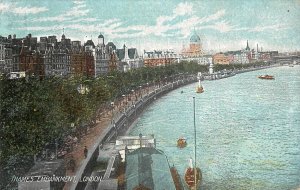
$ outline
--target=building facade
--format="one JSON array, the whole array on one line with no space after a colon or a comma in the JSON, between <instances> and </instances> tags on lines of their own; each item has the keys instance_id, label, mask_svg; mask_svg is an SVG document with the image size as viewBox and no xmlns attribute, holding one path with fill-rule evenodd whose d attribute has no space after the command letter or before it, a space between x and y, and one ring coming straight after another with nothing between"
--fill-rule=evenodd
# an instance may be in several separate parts
<instances>
[{"instance_id":1,"label":"building facade","mask_svg":"<svg viewBox=\"0 0 300 190\"><path fill-rule=\"evenodd\" d=\"M229 64L230 62L230 60L228 56L223 53L218 53L214 55L213 56L213 63L216 64Z\"/></svg>"},{"instance_id":2,"label":"building facade","mask_svg":"<svg viewBox=\"0 0 300 190\"><path fill-rule=\"evenodd\" d=\"M143 67L143 61L139 56L136 48L126 48L128 47L124 44L123 48L121 49L117 49L116 53L117 53L118 58L121 63L121 64L123 67L123 68L121 67L120 69L125 72L129 70L134 69L141 67Z\"/></svg>"},{"instance_id":3,"label":"building facade","mask_svg":"<svg viewBox=\"0 0 300 190\"><path fill-rule=\"evenodd\" d=\"M144 57L143 55L144 61L144 66L149 67L164 66L172 64L177 63L179 62L179 58L177 54L172 50L163 50L145 51L144 49Z\"/></svg>"}]
</instances>

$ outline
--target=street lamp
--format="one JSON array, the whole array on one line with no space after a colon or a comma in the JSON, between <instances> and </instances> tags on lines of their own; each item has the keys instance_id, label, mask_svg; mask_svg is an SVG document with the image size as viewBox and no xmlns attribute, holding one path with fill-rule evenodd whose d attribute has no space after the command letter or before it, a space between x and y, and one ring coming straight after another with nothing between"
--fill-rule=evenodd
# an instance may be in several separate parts
<instances>
[{"instance_id":1,"label":"street lamp","mask_svg":"<svg viewBox=\"0 0 300 190\"><path fill-rule=\"evenodd\" d=\"M142 97L142 93L141 90L142 86L139 86L140 90L139 89L140 93L140 97Z\"/></svg>"},{"instance_id":2,"label":"street lamp","mask_svg":"<svg viewBox=\"0 0 300 190\"><path fill-rule=\"evenodd\" d=\"M123 99L123 103L122 103L124 106L125 95L124 94L122 95Z\"/></svg>"},{"instance_id":3,"label":"street lamp","mask_svg":"<svg viewBox=\"0 0 300 190\"><path fill-rule=\"evenodd\" d=\"M147 81L147 94L149 94L149 83Z\"/></svg>"},{"instance_id":4,"label":"street lamp","mask_svg":"<svg viewBox=\"0 0 300 190\"><path fill-rule=\"evenodd\" d=\"M113 113L114 109L114 102L111 102L111 108L112 112L111 123L113 123L114 117L114 111Z\"/></svg>"},{"instance_id":5,"label":"street lamp","mask_svg":"<svg viewBox=\"0 0 300 190\"><path fill-rule=\"evenodd\" d=\"M133 96L134 98L134 92L135 92L132 88L131 92L132 92L131 98L132 102L133 105L133 99L134 101Z\"/></svg>"}]
</instances>

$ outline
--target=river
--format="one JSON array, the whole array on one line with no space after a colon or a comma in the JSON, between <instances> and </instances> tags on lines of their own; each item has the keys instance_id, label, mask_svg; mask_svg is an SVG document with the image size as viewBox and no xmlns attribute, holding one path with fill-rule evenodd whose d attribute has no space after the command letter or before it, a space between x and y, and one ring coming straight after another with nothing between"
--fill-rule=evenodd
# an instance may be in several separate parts
<instances>
[{"instance_id":1,"label":"river","mask_svg":"<svg viewBox=\"0 0 300 190\"><path fill-rule=\"evenodd\" d=\"M154 134L157 140L157 148L163 150L168 158L170 165L175 165L182 177L187 166L189 158L194 156L193 109L193 97L195 97L196 105L197 151L197 165L202 169L203 179L201 189L208 190L243 189L268 190L286 190L297 189L300 185L300 66L291 67L284 66L244 73L226 79L211 81L203 81L205 93L195 94L196 83L182 87L171 92L157 100L141 115L130 131L130 135L147 134ZM187 138L188 146L183 149L176 148L176 140L182 136ZM256 77L265 74L274 75L276 80L261 80Z\"/></svg>"}]
</instances>

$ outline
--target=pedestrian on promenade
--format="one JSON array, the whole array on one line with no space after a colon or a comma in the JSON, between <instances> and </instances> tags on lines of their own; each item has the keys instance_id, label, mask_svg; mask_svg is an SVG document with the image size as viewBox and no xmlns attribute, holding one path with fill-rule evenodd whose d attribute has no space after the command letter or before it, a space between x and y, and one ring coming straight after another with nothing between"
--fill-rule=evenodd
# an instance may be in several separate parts
<instances>
[{"instance_id":1,"label":"pedestrian on promenade","mask_svg":"<svg viewBox=\"0 0 300 190\"><path fill-rule=\"evenodd\" d=\"M84 148L84 157L87 158L88 152L88 150L86 146Z\"/></svg>"}]
</instances>

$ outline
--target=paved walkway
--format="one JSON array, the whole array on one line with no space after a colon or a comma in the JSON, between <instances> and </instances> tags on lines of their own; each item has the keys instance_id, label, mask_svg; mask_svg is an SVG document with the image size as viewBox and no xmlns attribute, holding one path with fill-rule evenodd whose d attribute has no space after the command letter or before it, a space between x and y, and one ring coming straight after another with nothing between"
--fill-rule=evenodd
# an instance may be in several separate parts
<instances>
[{"instance_id":1,"label":"paved walkway","mask_svg":"<svg viewBox=\"0 0 300 190\"><path fill-rule=\"evenodd\" d=\"M104 110L100 115L100 120L97 120L95 127L89 129L86 135L82 137L79 143L74 146L73 151L69 153L65 156L65 163L68 163L70 156L74 158L76 165L74 173L68 167L66 172L66 176L75 176L80 177L85 167L81 167L86 165L91 156L90 152L94 152L98 145L102 140L112 124L112 119L117 120L120 115L121 115L125 108L132 105L136 101L137 101L146 94L154 89L154 87L150 86L149 87L141 88L135 92L123 97L122 99L116 102L113 110L109 109ZM64 186L64 190L75 189L76 183L69 182ZM87 146L88 150L88 157L84 159L84 147Z\"/></svg>"}]
</instances>

